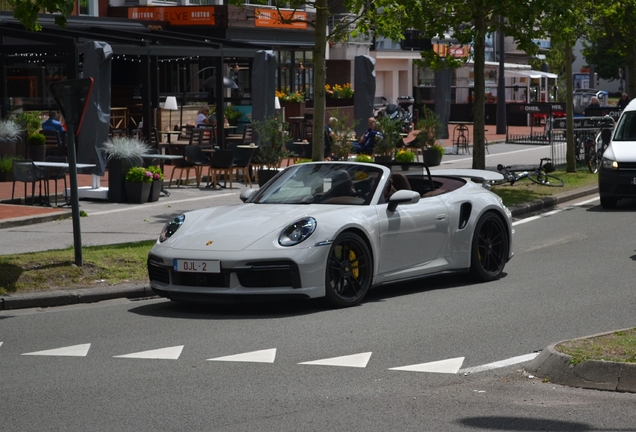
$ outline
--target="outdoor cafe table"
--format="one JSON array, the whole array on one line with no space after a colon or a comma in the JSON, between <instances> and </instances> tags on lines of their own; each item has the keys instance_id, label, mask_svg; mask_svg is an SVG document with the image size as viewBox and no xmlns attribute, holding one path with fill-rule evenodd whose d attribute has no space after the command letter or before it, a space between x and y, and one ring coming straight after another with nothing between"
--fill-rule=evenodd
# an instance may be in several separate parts
<instances>
[{"instance_id":1,"label":"outdoor cafe table","mask_svg":"<svg viewBox=\"0 0 636 432\"><path fill-rule=\"evenodd\" d=\"M469 146L469 130L468 126L474 124L473 122L459 121L449 121L448 124L450 125L454 125L452 143L455 148L456 146L455 154L459 154L460 147L464 150L470 155ZM457 132L457 138L455 136Z\"/></svg>"},{"instance_id":2,"label":"outdoor cafe table","mask_svg":"<svg viewBox=\"0 0 636 432\"><path fill-rule=\"evenodd\" d=\"M171 144L171 138L173 135L179 137L177 136L181 135L181 131L159 131L159 134L167 136L167 143L170 144Z\"/></svg>"},{"instance_id":3,"label":"outdoor cafe table","mask_svg":"<svg viewBox=\"0 0 636 432\"><path fill-rule=\"evenodd\" d=\"M91 187L78 187L78 198L97 198L106 199L107 195L107 188L102 188L100 184L100 176L92 174L92 183ZM33 161L34 165L41 168L53 168L58 169L69 168L69 163L65 162L55 162ZM92 168L96 166L95 164L76 163L76 169ZM67 197L71 194L67 188L64 192L64 196Z\"/></svg>"}]
</instances>

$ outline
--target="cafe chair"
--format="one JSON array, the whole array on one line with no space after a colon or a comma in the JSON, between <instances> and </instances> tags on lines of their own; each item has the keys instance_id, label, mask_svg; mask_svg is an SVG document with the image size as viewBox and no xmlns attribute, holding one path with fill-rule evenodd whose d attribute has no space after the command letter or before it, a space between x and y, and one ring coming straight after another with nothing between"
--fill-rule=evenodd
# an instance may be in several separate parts
<instances>
[{"instance_id":1,"label":"cafe chair","mask_svg":"<svg viewBox=\"0 0 636 432\"><path fill-rule=\"evenodd\" d=\"M250 173L251 161L253 156L257 149L257 147L249 148L242 147L242 148L237 147L234 151L234 162L233 167L236 173L237 182L242 176L242 181L246 186L249 182L249 187L252 188L252 182Z\"/></svg>"},{"instance_id":2,"label":"cafe chair","mask_svg":"<svg viewBox=\"0 0 636 432\"><path fill-rule=\"evenodd\" d=\"M216 190L217 180L217 174L224 174L224 187L227 187L227 183L228 177L230 182L230 189L232 189L232 180L234 165L234 152L230 150L216 150L212 155L209 166L208 165L207 182L206 187L210 187L211 182Z\"/></svg>"},{"instance_id":3,"label":"cafe chair","mask_svg":"<svg viewBox=\"0 0 636 432\"><path fill-rule=\"evenodd\" d=\"M243 145L252 143L252 125L245 125L243 130L243 134L240 136L229 136L225 138L226 145L232 142Z\"/></svg>"},{"instance_id":4,"label":"cafe chair","mask_svg":"<svg viewBox=\"0 0 636 432\"><path fill-rule=\"evenodd\" d=\"M182 159L175 159L173 162L173 169L170 178L168 187L172 186L171 185L176 171L179 170L179 176L177 182L177 187L180 187L182 180L183 175L185 170L185 185L187 186L189 182L190 172L191 170L195 170L196 175L196 171L195 164L191 162L185 157Z\"/></svg>"},{"instance_id":5,"label":"cafe chair","mask_svg":"<svg viewBox=\"0 0 636 432\"><path fill-rule=\"evenodd\" d=\"M54 181L55 189L54 188L55 201L55 205L57 208L58 190L57 184L58 180L64 180L64 195L68 189L67 190L67 185L66 176L68 172L68 167L51 167L45 169L48 173L48 178L47 183L52 180ZM44 162L55 162L68 163L67 156L46 156ZM69 202L69 196L65 195L65 202L68 206ZM49 189L50 192L50 186Z\"/></svg>"},{"instance_id":6,"label":"cafe chair","mask_svg":"<svg viewBox=\"0 0 636 432\"><path fill-rule=\"evenodd\" d=\"M197 187L199 187L201 182L202 173L203 167L209 165L210 161L205 154L204 154L200 145L189 145L185 147L185 159L194 166L195 173L196 177Z\"/></svg>"},{"instance_id":7,"label":"cafe chair","mask_svg":"<svg viewBox=\"0 0 636 432\"><path fill-rule=\"evenodd\" d=\"M200 128L193 128L190 133L188 145L191 146L201 146L203 142L204 133L204 129Z\"/></svg>"},{"instance_id":8,"label":"cafe chair","mask_svg":"<svg viewBox=\"0 0 636 432\"><path fill-rule=\"evenodd\" d=\"M45 137L46 153L59 156L66 156L67 152L65 143L59 131L55 130L41 130L40 133L42 133Z\"/></svg>"},{"instance_id":9,"label":"cafe chair","mask_svg":"<svg viewBox=\"0 0 636 432\"><path fill-rule=\"evenodd\" d=\"M34 205L35 201L35 184L39 183L39 196L42 201L42 182L45 181L45 193L48 198L48 173L47 171L36 166L32 160L13 160L13 173L14 177L12 191L12 200L14 199L16 182L24 182L24 188L25 206L28 200L27 189L27 184L31 183L31 204Z\"/></svg>"}]
</instances>

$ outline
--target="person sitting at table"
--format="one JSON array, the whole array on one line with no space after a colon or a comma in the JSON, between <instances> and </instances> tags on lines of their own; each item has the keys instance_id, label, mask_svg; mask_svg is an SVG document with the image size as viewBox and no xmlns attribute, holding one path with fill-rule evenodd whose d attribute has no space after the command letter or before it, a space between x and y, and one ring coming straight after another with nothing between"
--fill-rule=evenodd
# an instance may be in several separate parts
<instances>
[{"instance_id":1,"label":"person sitting at table","mask_svg":"<svg viewBox=\"0 0 636 432\"><path fill-rule=\"evenodd\" d=\"M353 144L353 153L373 155L374 145L380 141L384 138L381 132L376 130L376 120L374 117L370 117L368 120L369 127L365 134L358 141Z\"/></svg>"},{"instance_id":2,"label":"person sitting at table","mask_svg":"<svg viewBox=\"0 0 636 432\"><path fill-rule=\"evenodd\" d=\"M66 136L66 131L64 127L60 121L59 122L59 117L57 111L52 110L48 112L49 118L42 123L42 130L51 130L58 131L63 142L65 142Z\"/></svg>"},{"instance_id":3,"label":"person sitting at table","mask_svg":"<svg viewBox=\"0 0 636 432\"><path fill-rule=\"evenodd\" d=\"M199 109L195 122L195 127L198 127L206 125L211 124L208 118L210 113L210 109L208 105L204 105Z\"/></svg>"}]
</instances>

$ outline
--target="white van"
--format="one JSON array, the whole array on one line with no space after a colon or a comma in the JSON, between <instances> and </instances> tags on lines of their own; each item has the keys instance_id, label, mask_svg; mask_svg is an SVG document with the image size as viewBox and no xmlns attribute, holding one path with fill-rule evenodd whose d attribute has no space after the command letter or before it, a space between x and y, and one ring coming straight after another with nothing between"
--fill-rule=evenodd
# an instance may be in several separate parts
<instances>
[{"instance_id":1,"label":"white van","mask_svg":"<svg viewBox=\"0 0 636 432\"><path fill-rule=\"evenodd\" d=\"M632 100L624 110L621 115L614 130L610 144L603 154L602 162L599 171L598 177L601 206L606 209L614 208L619 199L636 198L636 100Z\"/></svg>"}]
</instances>

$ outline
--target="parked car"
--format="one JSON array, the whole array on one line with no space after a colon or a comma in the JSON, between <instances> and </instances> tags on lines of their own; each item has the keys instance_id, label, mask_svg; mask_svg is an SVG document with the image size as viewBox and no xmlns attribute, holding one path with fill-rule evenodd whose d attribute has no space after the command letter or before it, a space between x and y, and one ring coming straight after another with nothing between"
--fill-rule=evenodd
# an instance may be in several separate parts
<instances>
[{"instance_id":1,"label":"parked car","mask_svg":"<svg viewBox=\"0 0 636 432\"><path fill-rule=\"evenodd\" d=\"M258 190L247 189L240 194L244 204L202 209L180 215L166 224L148 256L148 268L151 287L158 294L173 300L192 301L222 301L284 297L291 298L326 298L337 307L352 306L360 303L371 287L440 273L467 272L477 281L490 281L499 278L512 255L513 233L511 215L498 196L469 178L500 175L489 171L470 170L434 175L422 164L412 167L408 174L392 173L390 168L376 164L347 162L317 162L299 164L287 168Z\"/></svg>"},{"instance_id":2,"label":"parked car","mask_svg":"<svg viewBox=\"0 0 636 432\"><path fill-rule=\"evenodd\" d=\"M608 209L615 207L618 200L626 198L636 198L636 103L632 100L623 111L617 123L608 148L604 151L598 175L600 202L602 207Z\"/></svg>"}]
</instances>

